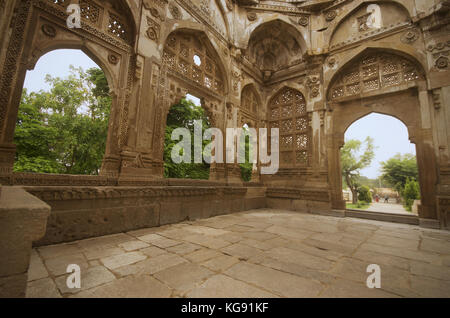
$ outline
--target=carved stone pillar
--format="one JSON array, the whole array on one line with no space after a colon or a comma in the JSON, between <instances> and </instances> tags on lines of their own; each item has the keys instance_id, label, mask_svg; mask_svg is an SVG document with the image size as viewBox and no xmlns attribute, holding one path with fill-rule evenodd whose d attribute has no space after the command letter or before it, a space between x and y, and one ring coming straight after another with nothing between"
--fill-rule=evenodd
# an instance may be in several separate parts
<instances>
[{"instance_id":1,"label":"carved stone pillar","mask_svg":"<svg viewBox=\"0 0 450 318\"><path fill-rule=\"evenodd\" d=\"M437 167L435 153L433 145L431 129L420 130L420 136L412 137L412 142L416 144L417 159L421 192L421 204L418 209L419 217L425 219L437 219L436 206L436 195L437 173L436 169Z\"/></svg>"},{"instance_id":2,"label":"carved stone pillar","mask_svg":"<svg viewBox=\"0 0 450 318\"><path fill-rule=\"evenodd\" d=\"M343 133L338 135L332 135L328 136L328 145L327 149L328 157L328 172L330 188L331 196L331 201L332 209L339 210L346 210L346 204L343 199L342 190L342 180L341 169L340 154L340 150L343 146L345 142Z\"/></svg>"}]
</instances>

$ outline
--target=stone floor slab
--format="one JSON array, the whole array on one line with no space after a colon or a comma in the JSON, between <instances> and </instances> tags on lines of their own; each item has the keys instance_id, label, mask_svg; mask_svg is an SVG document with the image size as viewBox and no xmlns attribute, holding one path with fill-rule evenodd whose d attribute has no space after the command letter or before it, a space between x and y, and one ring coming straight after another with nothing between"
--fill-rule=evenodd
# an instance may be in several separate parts
<instances>
[{"instance_id":1,"label":"stone floor slab","mask_svg":"<svg viewBox=\"0 0 450 318\"><path fill-rule=\"evenodd\" d=\"M36 248L31 254L27 297L255 297L450 297L450 232L426 229L416 226L369 220L333 217L279 210L261 209L153 228L89 239L70 243ZM66 285L67 265L76 264L81 266L82 290L69 290ZM381 267L381 289L369 289L366 284L368 276L367 266L375 263Z\"/></svg>"}]
</instances>

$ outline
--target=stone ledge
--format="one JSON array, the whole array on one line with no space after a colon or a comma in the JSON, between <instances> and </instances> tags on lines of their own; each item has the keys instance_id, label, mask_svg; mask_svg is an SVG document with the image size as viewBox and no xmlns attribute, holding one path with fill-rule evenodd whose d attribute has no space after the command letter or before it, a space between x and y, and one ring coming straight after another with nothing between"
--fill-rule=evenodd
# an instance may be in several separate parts
<instances>
[{"instance_id":1,"label":"stone ledge","mask_svg":"<svg viewBox=\"0 0 450 318\"><path fill-rule=\"evenodd\" d=\"M47 221L50 214L50 206L31 195L21 188L17 187L3 187L0 196L0 257L1 261L0 266L0 297L24 297L26 285L32 242L38 240L45 234Z\"/></svg>"}]
</instances>

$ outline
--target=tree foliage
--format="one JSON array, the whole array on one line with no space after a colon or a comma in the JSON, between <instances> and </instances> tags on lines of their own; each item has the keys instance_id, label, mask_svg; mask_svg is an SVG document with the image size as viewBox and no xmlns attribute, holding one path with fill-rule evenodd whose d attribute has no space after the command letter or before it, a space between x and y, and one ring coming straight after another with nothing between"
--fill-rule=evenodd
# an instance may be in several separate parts
<instances>
[{"instance_id":1,"label":"tree foliage","mask_svg":"<svg viewBox=\"0 0 450 318\"><path fill-rule=\"evenodd\" d=\"M357 204L358 194L358 189L360 185L357 180L360 178L360 171L370 165L375 156L374 151L373 138L367 137L364 142L357 140L350 140L346 142L341 151L341 158L342 174L348 187L349 187L352 192L353 196L353 204ZM365 149L363 152L361 148L365 143Z\"/></svg>"},{"instance_id":2,"label":"tree foliage","mask_svg":"<svg viewBox=\"0 0 450 318\"><path fill-rule=\"evenodd\" d=\"M245 154L245 163L241 163L240 166L241 172L241 176L243 181L247 182L251 181L252 174L253 168L253 164L250 159L250 148L251 150L250 136L246 136L245 141L245 143L239 142L239 145L244 152ZM248 128L244 127L243 126L243 130L248 132L249 130ZM252 149L252 151L257 151L254 149ZM246 147L243 150L242 147Z\"/></svg>"},{"instance_id":3,"label":"tree foliage","mask_svg":"<svg viewBox=\"0 0 450 318\"><path fill-rule=\"evenodd\" d=\"M189 100L183 99L179 103L172 106L167 117L167 123L165 133L164 160L164 177L169 178L206 179L209 179L209 175L210 165L203 161L203 163L194 163L194 120L202 120L202 135L210 126L209 119L201 106L197 106ZM172 161L171 157L172 149L179 142L171 140L172 132L178 128L187 128L191 133L191 160L192 163L181 163L177 164ZM203 150L210 141L203 141Z\"/></svg>"},{"instance_id":4,"label":"tree foliage","mask_svg":"<svg viewBox=\"0 0 450 318\"><path fill-rule=\"evenodd\" d=\"M412 179L408 178L405 185L404 189L403 194L405 201L405 208L409 211L413 210L412 209L412 205L414 204L414 201L420 199L420 191L418 182Z\"/></svg>"},{"instance_id":5,"label":"tree foliage","mask_svg":"<svg viewBox=\"0 0 450 318\"><path fill-rule=\"evenodd\" d=\"M418 168L416 158L414 155L410 154L400 155L402 154L397 154L397 155L385 162L381 162L382 170L382 177L388 184L394 188L403 196L402 192L404 189L408 179L418 181Z\"/></svg>"},{"instance_id":6,"label":"tree foliage","mask_svg":"<svg viewBox=\"0 0 450 318\"><path fill-rule=\"evenodd\" d=\"M45 81L50 84L50 91L33 92L29 93L24 89L19 109L14 142L17 147L16 160L14 168L15 172L28 172L95 175L99 173L105 150L111 102L108 84L104 74L100 69L94 68L90 69L85 72L80 68L71 67L71 74L66 78L53 77L47 75Z\"/></svg>"},{"instance_id":7,"label":"tree foliage","mask_svg":"<svg viewBox=\"0 0 450 318\"><path fill-rule=\"evenodd\" d=\"M371 203L372 201L372 195L368 186L363 186L365 185L361 186L360 186L357 191L358 191L358 200L362 202Z\"/></svg>"}]
</instances>

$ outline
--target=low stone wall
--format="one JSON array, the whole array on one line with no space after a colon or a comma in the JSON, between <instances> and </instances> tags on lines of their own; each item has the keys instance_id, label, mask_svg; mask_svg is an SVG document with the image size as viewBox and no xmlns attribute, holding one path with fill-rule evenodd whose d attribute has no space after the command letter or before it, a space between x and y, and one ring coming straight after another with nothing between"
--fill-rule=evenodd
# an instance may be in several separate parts
<instances>
[{"instance_id":1,"label":"low stone wall","mask_svg":"<svg viewBox=\"0 0 450 318\"><path fill-rule=\"evenodd\" d=\"M25 297L25 292L28 275L28 271L32 246L32 242L39 239L44 235L47 222L47 218L50 214L50 208L48 205L34 197L20 188L14 187L4 187L0 186L0 298L9 297L7 298Z\"/></svg>"},{"instance_id":2,"label":"low stone wall","mask_svg":"<svg viewBox=\"0 0 450 318\"><path fill-rule=\"evenodd\" d=\"M329 213L331 210L330 195L328 190L319 188L317 189L309 189L277 188L269 188L266 193L267 199L267 206L270 208L274 208L301 212L322 214L320 213Z\"/></svg>"},{"instance_id":3,"label":"low stone wall","mask_svg":"<svg viewBox=\"0 0 450 318\"><path fill-rule=\"evenodd\" d=\"M253 209L266 207L265 188L261 187L248 188L244 187L231 187L223 185L213 185L206 182L207 186L198 185L190 186L161 186L139 187L24 187L25 190L50 205L52 209L48 222L45 236L34 244L39 246L72 241L144 228L152 227L232 213ZM171 184L177 183L174 179Z\"/></svg>"}]
</instances>

